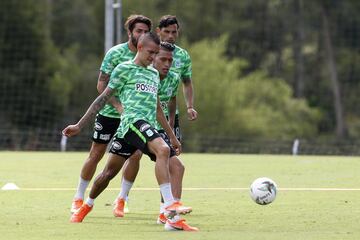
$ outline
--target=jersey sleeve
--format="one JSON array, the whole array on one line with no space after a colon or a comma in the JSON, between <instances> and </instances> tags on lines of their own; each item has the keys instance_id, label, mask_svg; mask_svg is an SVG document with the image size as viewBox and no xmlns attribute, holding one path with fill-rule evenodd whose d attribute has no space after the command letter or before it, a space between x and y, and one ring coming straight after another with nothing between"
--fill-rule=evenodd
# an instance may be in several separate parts
<instances>
[{"instance_id":1,"label":"jersey sleeve","mask_svg":"<svg viewBox=\"0 0 360 240\"><path fill-rule=\"evenodd\" d=\"M192 76L192 64L190 56L186 51L185 53L184 60L184 64L183 68L181 72L181 79L187 78L191 78Z\"/></svg>"},{"instance_id":2,"label":"jersey sleeve","mask_svg":"<svg viewBox=\"0 0 360 240\"><path fill-rule=\"evenodd\" d=\"M111 74L109 84L108 82L108 87L112 89L116 89L118 93L119 92L120 92L127 80L126 76L125 78L126 72L126 68L124 65L120 64L113 70Z\"/></svg>"},{"instance_id":3,"label":"jersey sleeve","mask_svg":"<svg viewBox=\"0 0 360 240\"><path fill-rule=\"evenodd\" d=\"M121 51L122 50L117 50L113 48L111 48L106 54L101 65L100 70L106 74L110 75L114 69L119 63L115 61L119 58L117 56L122 54Z\"/></svg>"}]
</instances>

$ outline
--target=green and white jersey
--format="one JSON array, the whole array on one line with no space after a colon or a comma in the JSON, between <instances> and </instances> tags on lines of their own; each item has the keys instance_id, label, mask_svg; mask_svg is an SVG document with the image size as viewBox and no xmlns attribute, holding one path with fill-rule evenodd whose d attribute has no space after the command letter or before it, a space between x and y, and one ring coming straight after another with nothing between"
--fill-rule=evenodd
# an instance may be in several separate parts
<instances>
[{"instance_id":1,"label":"green and white jersey","mask_svg":"<svg viewBox=\"0 0 360 240\"><path fill-rule=\"evenodd\" d=\"M176 96L177 94L180 78L178 74L174 72L169 71L166 77L162 80L160 80L160 86L158 91L158 95L160 100L161 107L166 117L167 116L169 115L168 107L168 104L172 97ZM161 125L157 122L156 129L159 130L163 129Z\"/></svg>"},{"instance_id":2,"label":"green and white jersey","mask_svg":"<svg viewBox=\"0 0 360 240\"><path fill-rule=\"evenodd\" d=\"M104 73L110 75L111 75L116 66L122 63L130 60L134 58L136 54L130 50L127 42L125 43L119 44L111 48L106 54L101 65L100 70ZM120 118L120 114L119 113L112 105L108 104L107 103L104 107L99 113L104 116L114 118ZM115 96L117 95L116 93Z\"/></svg>"},{"instance_id":3,"label":"green and white jersey","mask_svg":"<svg viewBox=\"0 0 360 240\"><path fill-rule=\"evenodd\" d=\"M192 64L190 56L186 50L179 47L180 46L175 45L175 49L173 52L173 61L172 66L170 70L173 71L179 75L180 77L179 79L181 80L185 78L191 78L192 76ZM176 114L178 114L178 107L176 110Z\"/></svg>"},{"instance_id":4,"label":"green and white jersey","mask_svg":"<svg viewBox=\"0 0 360 240\"><path fill-rule=\"evenodd\" d=\"M180 48L179 46L175 45L175 49L173 52L173 61L172 65L171 70L172 71L176 72L180 77L180 79L189 78L193 77L192 76L192 66L191 59L188 53L185 49Z\"/></svg>"},{"instance_id":5,"label":"green and white jersey","mask_svg":"<svg viewBox=\"0 0 360 240\"><path fill-rule=\"evenodd\" d=\"M128 61L117 66L112 73L110 79L108 86L109 87L117 91L119 99L124 107L124 111L121 115L121 122L117 132L117 137L122 138L128 132L130 125L139 120L146 120L151 126L155 127L156 121L157 95L160 82L159 78L159 74L157 70L150 66L146 67L142 67L136 64L132 61Z\"/></svg>"}]
</instances>

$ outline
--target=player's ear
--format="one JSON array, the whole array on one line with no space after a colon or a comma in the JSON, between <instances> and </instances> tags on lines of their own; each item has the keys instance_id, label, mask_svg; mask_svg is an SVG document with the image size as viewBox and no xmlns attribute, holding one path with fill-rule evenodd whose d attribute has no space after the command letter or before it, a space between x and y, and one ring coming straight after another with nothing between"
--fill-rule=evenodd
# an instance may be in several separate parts
<instances>
[{"instance_id":1,"label":"player's ear","mask_svg":"<svg viewBox=\"0 0 360 240\"><path fill-rule=\"evenodd\" d=\"M131 36L131 32L132 31L128 30L127 31L128 38L132 37Z\"/></svg>"},{"instance_id":2,"label":"player's ear","mask_svg":"<svg viewBox=\"0 0 360 240\"><path fill-rule=\"evenodd\" d=\"M159 27L158 27L155 29L157 34L159 35L160 31L161 31Z\"/></svg>"}]
</instances>

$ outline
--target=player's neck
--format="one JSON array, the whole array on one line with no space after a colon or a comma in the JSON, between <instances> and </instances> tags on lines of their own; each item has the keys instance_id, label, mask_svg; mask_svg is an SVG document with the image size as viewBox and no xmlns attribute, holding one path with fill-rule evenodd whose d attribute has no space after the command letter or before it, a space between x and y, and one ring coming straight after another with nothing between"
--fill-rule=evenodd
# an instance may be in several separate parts
<instances>
[{"instance_id":1,"label":"player's neck","mask_svg":"<svg viewBox=\"0 0 360 240\"><path fill-rule=\"evenodd\" d=\"M137 52L137 48L132 44L131 40L128 40L128 43L127 41L129 49L133 52L136 53Z\"/></svg>"},{"instance_id":2,"label":"player's neck","mask_svg":"<svg viewBox=\"0 0 360 240\"><path fill-rule=\"evenodd\" d=\"M133 61L136 65L146 68L147 68L148 65L146 64L142 61L141 60L138 56L139 55L136 55Z\"/></svg>"}]
</instances>

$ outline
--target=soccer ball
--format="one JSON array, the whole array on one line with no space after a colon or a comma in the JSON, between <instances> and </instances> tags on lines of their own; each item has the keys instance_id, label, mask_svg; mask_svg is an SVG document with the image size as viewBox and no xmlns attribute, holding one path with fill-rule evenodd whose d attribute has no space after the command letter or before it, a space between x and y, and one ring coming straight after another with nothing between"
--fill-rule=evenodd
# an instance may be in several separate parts
<instances>
[{"instance_id":1,"label":"soccer ball","mask_svg":"<svg viewBox=\"0 0 360 240\"><path fill-rule=\"evenodd\" d=\"M269 178L264 177L254 180L250 187L250 195L253 200L258 204L262 205L266 205L269 204L275 200L277 192L277 186L275 182Z\"/></svg>"}]
</instances>

